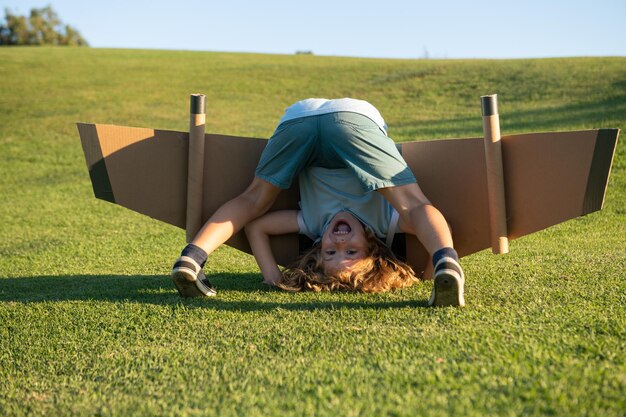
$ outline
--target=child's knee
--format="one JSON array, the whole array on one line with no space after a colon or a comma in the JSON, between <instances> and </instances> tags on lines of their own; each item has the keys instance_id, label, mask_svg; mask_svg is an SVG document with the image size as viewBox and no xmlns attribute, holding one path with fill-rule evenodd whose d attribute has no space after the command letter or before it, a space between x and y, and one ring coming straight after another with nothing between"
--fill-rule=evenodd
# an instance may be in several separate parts
<instances>
[{"instance_id":1,"label":"child's knee","mask_svg":"<svg viewBox=\"0 0 626 417\"><path fill-rule=\"evenodd\" d=\"M246 201L251 214L257 217L265 213L271 207L281 190L281 189L266 181L256 178L255 178L250 185L239 197Z\"/></svg>"}]
</instances>

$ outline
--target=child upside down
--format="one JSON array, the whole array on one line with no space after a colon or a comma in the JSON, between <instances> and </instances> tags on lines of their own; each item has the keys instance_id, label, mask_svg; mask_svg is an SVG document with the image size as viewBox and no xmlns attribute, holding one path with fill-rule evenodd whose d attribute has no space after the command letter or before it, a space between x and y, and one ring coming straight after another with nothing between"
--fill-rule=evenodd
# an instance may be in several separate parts
<instances>
[{"instance_id":1,"label":"child upside down","mask_svg":"<svg viewBox=\"0 0 626 417\"><path fill-rule=\"evenodd\" d=\"M220 207L210 218L174 264L171 277L182 296L214 295L215 291L202 272L202 267L211 252L244 227L254 255L266 283L289 291L312 290L344 290L379 292L412 285L416 280L410 267L396 258L389 248L396 232L415 234L431 256L434 268L434 285L429 305L464 305L464 277L448 226L443 216L424 195L394 143L387 135L387 126L377 109L365 101L345 98L336 100L310 99L301 101L287 108L261 156L252 182L242 194ZM269 236L296 232L307 235L315 241L313 248L293 265L281 272L276 263L269 244ZM281 190L289 188L297 176L300 188L300 210L285 210L266 213Z\"/></svg>"}]
</instances>

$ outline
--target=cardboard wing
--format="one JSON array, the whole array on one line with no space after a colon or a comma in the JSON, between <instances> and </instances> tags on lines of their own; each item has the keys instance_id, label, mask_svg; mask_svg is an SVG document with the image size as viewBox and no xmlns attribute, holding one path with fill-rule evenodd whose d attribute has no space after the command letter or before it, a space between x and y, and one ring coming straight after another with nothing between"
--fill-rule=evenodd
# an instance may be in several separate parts
<instances>
[{"instance_id":1,"label":"cardboard wing","mask_svg":"<svg viewBox=\"0 0 626 417\"><path fill-rule=\"evenodd\" d=\"M515 239L570 219L601 209L618 136L618 128L583 131L527 134L502 136L502 159L506 205L506 220L509 239ZM186 224L189 133L162 130L79 123L78 128L95 196L184 229ZM457 251L463 256L491 247L490 224L484 138L461 139L408 142L400 144L401 152L428 198L445 216L451 227ZM257 162L267 141L263 139L205 134L202 205L202 220L206 221L218 207L244 190L253 178ZM284 265L296 259L303 244L296 234L272 237L272 245L278 262ZM418 271L423 271L429 257L415 237L403 235L407 260ZM295 185L280 195L271 210L298 208L298 191ZM250 249L244 234L240 232L225 243L250 254Z\"/></svg>"}]
</instances>

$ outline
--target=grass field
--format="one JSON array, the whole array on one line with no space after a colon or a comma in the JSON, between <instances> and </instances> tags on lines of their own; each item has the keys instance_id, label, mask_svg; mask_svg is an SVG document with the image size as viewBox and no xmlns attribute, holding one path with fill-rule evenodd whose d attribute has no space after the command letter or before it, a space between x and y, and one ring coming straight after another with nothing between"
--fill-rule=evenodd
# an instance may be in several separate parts
<instances>
[{"instance_id":1,"label":"grass field","mask_svg":"<svg viewBox=\"0 0 626 417\"><path fill-rule=\"evenodd\" d=\"M626 148L623 139L618 145L604 210L512 242L509 255L495 256L486 251L464 258L467 276L465 309L433 309L425 307L432 285L429 281L402 291L377 295L334 293L285 293L266 289L252 257L223 247L211 257L205 269L220 291L215 299L185 300L179 298L168 276L170 266L184 244L184 232L94 198L74 122L80 121L187 130L189 93L207 93L208 132L268 138L284 108L300 98L352 96L368 100L381 110L396 141L481 136L480 94L498 93L503 134L626 126L626 58L515 60L385 60L305 56L51 48L0 48L0 416L96 415L101 416L165 415L198 416L399 416L492 415L623 416L626 412Z\"/></svg>"}]
</instances>

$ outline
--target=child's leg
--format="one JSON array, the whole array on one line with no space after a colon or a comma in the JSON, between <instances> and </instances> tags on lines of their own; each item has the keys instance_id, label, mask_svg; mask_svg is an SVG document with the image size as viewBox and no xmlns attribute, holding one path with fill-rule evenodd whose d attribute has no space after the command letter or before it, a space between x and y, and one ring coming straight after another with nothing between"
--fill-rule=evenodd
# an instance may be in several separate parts
<instances>
[{"instance_id":1,"label":"child's leg","mask_svg":"<svg viewBox=\"0 0 626 417\"><path fill-rule=\"evenodd\" d=\"M195 237L191 243L203 249L208 255L233 235L243 228L249 222L264 214L273 204L281 189L259 178L255 178L247 189L240 195L222 205L209 219Z\"/></svg>"},{"instance_id":2,"label":"child's leg","mask_svg":"<svg viewBox=\"0 0 626 417\"><path fill-rule=\"evenodd\" d=\"M418 238L433 258L434 274L434 284L432 294L428 305L441 306L464 306L464 275L458 260L458 255L454 249L451 234L447 222L441 213L430 203L417 184L413 183L394 187L383 188L378 190L396 209L399 213L403 222L411 226Z\"/></svg>"},{"instance_id":3,"label":"child's leg","mask_svg":"<svg viewBox=\"0 0 626 417\"><path fill-rule=\"evenodd\" d=\"M415 234L428 252L431 255L443 248L453 246L452 237L447 222L441 213L434 207L423 193L417 183L403 185L394 187L382 188L378 190L392 205L398 212L403 222L413 227Z\"/></svg>"},{"instance_id":4,"label":"child's leg","mask_svg":"<svg viewBox=\"0 0 626 417\"><path fill-rule=\"evenodd\" d=\"M265 213L272 205L281 189L259 178L255 178L247 189L240 195L222 205L209 219L198 233L192 242L183 249L181 256L176 261L172 270L172 278L181 296L192 297L214 295L214 291L209 284L198 278L208 255L251 221Z\"/></svg>"}]
</instances>

